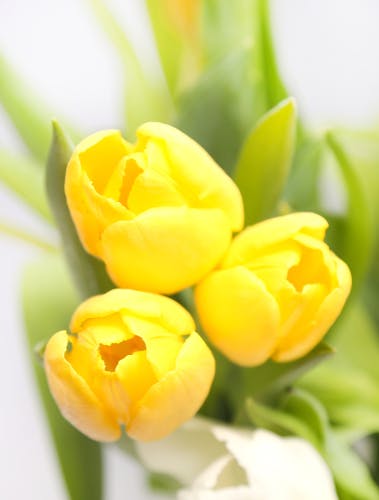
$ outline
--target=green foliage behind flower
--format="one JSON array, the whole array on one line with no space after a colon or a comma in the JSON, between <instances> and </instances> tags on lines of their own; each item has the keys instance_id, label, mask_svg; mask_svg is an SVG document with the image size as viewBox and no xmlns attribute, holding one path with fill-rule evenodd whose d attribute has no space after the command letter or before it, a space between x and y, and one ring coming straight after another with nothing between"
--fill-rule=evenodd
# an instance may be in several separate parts
<instances>
[{"instance_id":1,"label":"green foliage behind flower","mask_svg":"<svg viewBox=\"0 0 379 500\"><path fill-rule=\"evenodd\" d=\"M244 198L246 220L249 224L296 211L312 211L324 216L330 223L327 241L333 251L349 265L352 275L353 291L345 311L326 337L336 352L329 360L333 348L320 344L304 358L285 364L270 361L253 368L238 368L216 352L217 372L210 394L201 411L208 416L233 423L267 428L281 435L298 435L313 443L332 469L341 500L379 498L379 442L373 435L378 433L379 409L377 389L379 345L379 242L376 228L379 215L379 132L373 131L331 130L321 137L308 130L297 121L294 100L289 98L276 62L270 27L268 0L205 0L188 3L164 1L160 10L154 1L146 1L165 78L151 79L115 17L102 0L92 0L92 7L123 63L125 83L125 132L131 140L142 122L159 120L174 125L200 144L237 184ZM63 271L68 282L71 276L82 298L107 291L112 286L102 264L85 252L70 220L63 189L64 168L73 151L61 129L55 124L47 171L47 197L44 191L44 162L48 155L50 112L32 96L3 57L0 66L0 100L29 151L25 157L6 151L0 152L0 180L41 217L51 221L51 212L63 238L58 252L64 254L70 271ZM93 499L93 491L85 488L88 478L100 470L100 448L68 429L46 395L46 387L40 385L70 496L74 500ZM29 269L25 275L25 319L30 343L55 332L39 331L33 312L34 302L46 301L46 293L39 298L39 284ZM344 201L337 212L331 209L323 191L323 181L331 168L338 173ZM80 477L74 476L71 470L79 447L93 457ZM364 462L351 447L358 438L368 438L373 452ZM99 232L98 222L105 215L93 206L93 193L84 204L86 211L91 205L91 235ZM56 330L67 327L62 317L63 305L60 312L54 306L44 313ZM197 281L221 260L219 254L194 280L156 291L174 292ZM174 297L195 314L191 293L187 289ZM1 223L0 228L34 242L34 236ZM67 302L73 307L79 300L71 296ZM49 271L38 266L37 274L43 276ZM175 196L181 194L182 186L175 184ZM209 253L220 249L209 242ZM207 221L214 234L217 224ZM57 429L70 436L64 441ZM47 242L38 242L46 249L52 250ZM203 184L215 182L211 174ZM186 233L186 246L194 243ZM233 181L219 174L229 186ZM84 245L95 255L91 245ZM159 270L158 258L153 267ZM205 240L207 227L201 232ZM241 230L240 223L232 230Z\"/></svg>"}]
</instances>

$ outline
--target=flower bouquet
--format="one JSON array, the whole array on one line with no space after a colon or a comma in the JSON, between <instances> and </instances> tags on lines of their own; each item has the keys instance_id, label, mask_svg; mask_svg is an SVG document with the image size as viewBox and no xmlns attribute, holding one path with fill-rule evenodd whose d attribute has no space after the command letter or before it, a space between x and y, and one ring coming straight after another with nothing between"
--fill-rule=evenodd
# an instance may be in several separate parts
<instances>
[{"instance_id":1,"label":"flower bouquet","mask_svg":"<svg viewBox=\"0 0 379 500\"><path fill-rule=\"evenodd\" d=\"M30 350L34 352L36 378L69 497L73 500L102 500L102 443L113 443L145 468L151 489L182 500L231 499L274 500L374 500L379 498L379 391L378 387L379 325L376 303L379 291L378 246L375 224L379 211L379 134L375 131L331 130L321 136L309 130L298 116L295 99L289 96L276 65L267 0L145 1L163 72L152 79L117 20L103 0L92 0L92 8L120 54L125 72L125 132L106 130L84 137L69 125L53 121L51 135L47 118L5 60L1 60L0 100L29 150L30 158L19 158L5 151L1 153L0 179L36 212L56 226L60 236L59 249L43 241L43 257L26 268L22 288L23 313ZM330 205L324 185L343 193L338 207ZM2 223L1 229L17 237L23 233Z\"/></svg>"}]
</instances>

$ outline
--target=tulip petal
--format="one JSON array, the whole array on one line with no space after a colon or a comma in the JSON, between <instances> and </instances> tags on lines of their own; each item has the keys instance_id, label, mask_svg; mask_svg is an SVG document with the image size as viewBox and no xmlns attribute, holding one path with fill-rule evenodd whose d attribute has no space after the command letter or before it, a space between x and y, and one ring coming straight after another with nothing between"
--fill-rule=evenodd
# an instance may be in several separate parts
<instances>
[{"instance_id":1,"label":"tulip petal","mask_svg":"<svg viewBox=\"0 0 379 500\"><path fill-rule=\"evenodd\" d=\"M264 362L273 352L279 331L280 311L277 303L273 297L267 290L263 282L247 269L242 267L213 272L198 285L195 291L195 299L200 321L208 337L216 347L235 363L248 366L256 365Z\"/></svg>"},{"instance_id":2,"label":"tulip petal","mask_svg":"<svg viewBox=\"0 0 379 500\"><path fill-rule=\"evenodd\" d=\"M172 206L186 206L187 204L185 197L180 192L178 187L173 179L167 174L162 174L152 169L148 169L136 178L129 195L128 200L128 207L133 213L138 214L152 208L163 206L169 207Z\"/></svg>"},{"instance_id":3,"label":"tulip petal","mask_svg":"<svg viewBox=\"0 0 379 500\"><path fill-rule=\"evenodd\" d=\"M143 149L151 142L159 145L165 151L166 159L170 166L173 179L181 186L181 191L185 196L190 195L190 205L199 208L217 208L223 210L233 231L239 231L243 225L244 212L241 194L233 181L216 163L201 146L185 134L173 127L162 123L148 122L137 129L138 142L136 146L137 151ZM191 204L193 196L197 199L196 205Z\"/></svg>"},{"instance_id":4,"label":"tulip petal","mask_svg":"<svg viewBox=\"0 0 379 500\"><path fill-rule=\"evenodd\" d=\"M291 238L298 233L303 233L317 239L322 240L328 225L327 221L322 217L313 213L303 212L299 212L266 220L247 228L238 235L233 241L223 263L223 267L228 267L246 264L260 256L262 251L267 252L269 248Z\"/></svg>"},{"instance_id":5,"label":"tulip petal","mask_svg":"<svg viewBox=\"0 0 379 500\"><path fill-rule=\"evenodd\" d=\"M351 274L347 265L341 260L336 257L335 261L338 284L326 297L320 304L314 285L309 285L305 287L302 296L305 308L297 322L279 342L276 350L273 356L273 359L280 362L286 362L299 358L311 350L323 337L327 331L332 325L340 313L350 292L351 286Z\"/></svg>"},{"instance_id":6,"label":"tulip petal","mask_svg":"<svg viewBox=\"0 0 379 500\"><path fill-rule=\"evenodd\" d=\"M102 402L98 399L81 376L77 373L71 365L65 358L65 354L67 349L68 339L66 332L62 331L55 334L50 340L47 345L44 356L45 368L50 389L57 404L62 414L67 420L84 434L92 439L100 441L114 441L120 438L121 432L118 423L104 407Z\"/></svg>"},{"instance_id":7,"label":"tulip petal","mask_svg":"<svg viewBox=\"0 0 379 500\"><path fill-rule=\"evenodd\" d=\"M150 293L133 290L117 289L113 289L105 294L92 297L83 302L76 310L72 318L70 326L72 332L79 332L87 320L98 318L103 318L120 313L122 318L126 319L122 313L124 311L142 318L153 319L169 332L178 335L186 335L193 332L195 328L194 322L188 311L179 304L170 298Z\"/></svg>"},{"instance_id":8,"label":"tulip petal","mask_svg":"<svg viewBox=\"0 0 379 500\"><path fill-rule=\"evenodd\" d=\"M160 325L150 321L124 314L123 319L129 330L142 338L146 345L147 358L152 365L155 374L158 379L162 378L167 372L175 368L176 359L183 344L183 338L179 335L172 334ZM191 331L187 330L187 334L192 333L194 329Z\"/></svg>"},{"instance_id":9,"label":"tulip petal","mask_svg":"<svg viewBox=\"0 0 379 500\"><path fill-rule=\"evenodd\" d=\"M120 160L126 153L128 149L119 132L115 131L106 131L91 135L80 143L75 150L67 167L65 182L65 191L68 206L79 236L83 245L89 253L101 257L103 252L100 243L101 235L105 227L116 220L129 219L133 216L129 210L113 199L102 195L110 176Z\"/></svg>"},{"instance_id":10,"label":"tulip petal","mask_svg":"<svg viewBox=\"0 0 379 500\"><path fill-rule=\"evenodd\" d=\"M225 453L225 446L215 438L211 432L214 421L206 419L202 417L194 417L165 438L158 441L144 442L135 442L136 451L141 462L150 471L169 475L184 485L191 485L196 477L204 471L209 464Z\"/></svg>"},{"instance_id":11,"label":"tulip petal","mask_svg":"<svg viewBox=\"0 0 379 500\"><path fill-rule=\"evenodd\" d=\"M156 208L143 213L131 221L121 221L111 225L103 233L104 258L108 272L115 283L119 286L167 294L174 293L191 285L198 281L217 264L225 253L231 237L230 229L224 214L221 210L202 210L183 208Z\"/></svg>"},{"instance_id":12,"label":"tulip petal","mask_svg":"<svg viewBox=\"0 0 379 500\"><path fill-rule=\"evenodd\" d=\"M118 164L110 176L103 193L105 197L110 197L117 201L120 201L125 207L127 206L129 194L134 182L144 171L144 156L141 152L136 154L123 157Z\"/></svg>"},{"instance_id":13,"label":"tulip petal","mask_svg":"<svg viewBox=\"0 0 379 500\"><path fill-rule=\"evenodd\" d=\"M128 434L133 438L143 441L148 441L165 437L183 422L194 416L206 398L213 380L215 368L215 363L211 352L205 343L197 333L193 333L186 340L177 358L176 368L168 373L165 377L152 386L136 407L135 413L127 427Z\"/></svg>"},{"instance_id":14,"label":"tulip petal","mask_svg":"<svg viewBox=\"0 0 379 500\"><path fill-rule=\"evenodd\" d=\"M259 429L251 433L244 433L218 426L213 428L213 432L219 440L224 442L228 450L246 472L249 480L251 498L268 499L303 499L316 500L321 499L336 500L337 498L331 474L325 462L316 450L307 441L293 437L282 438L266 430Z\"/></svg>"},{"instance_id":15,"label":"tulip petal","mask_svg":"<svg viewBox=\"0 0 379 500\"><path fill-rule=\"evenodd\" d=\"M77 157L84 172L85 172L98 193L102 194L112 173L123 156L128 155L131 151L131 147L122 137L120 131L116 130L107 130L95 133L89 136L79 143L74 152L73 158Z\"/></svg>"},{"instance_id":16,"label":"tulip petal","mask_svg":"<svg viewBox=\"0 0 379 500\"><path fill-rule=\"evenodd\" d=\"M289 276L294 282L307 283L313 283L318 282L322 283L331 289L338 285L335 274L335 255L324 241L320 241L312 237L300 233L292 238L301 245L302 256L301 261L298 266L290 270Z\"/></svg>"},{"instance_id":17,"label":"tulip petal","mask_svg":"<svg viewBox=\"0 0 379 500\"><path fill-rule=\"evenodd\" d=\"M120 318L115 315L104 318L100 318L87 320L85 327L76 338L75 336L70 337L72 345L70 352L65 354L65 358L82 378L87 381L89 387L100 401L104 404L113 415L116 421L125 421L129 420L130 402L129 398L114 372L106 370L106 364L101 349L106 346L119 345L124 341L134 336L127 332Z\"/></svg>"},{"instance_id":18,"label":"tulip petal","mask_svg":"<svg viewBox=\"0 0 379 500\"><path fill-rule=\"evenodd\" d=\"M252 496L252 491L250 487L246 486L239 486L235 487L231 487L213 490L207 490L199 488L191 490L192 489L179 490L177 498L179 500L231 500L229 499L238 500L263 500L263 497L258 497Z\"/></svg>"},{"instance_id":19,"label":"tulip petal","mask_svg":"<svg viewBox=\"0 0 379 500\"><path fill-rule=\"evenodd\" d=\"M118 379L122 385L128 397L130 404L130 413L133 414L135 405L140 401L152 385L156 383L156 378L153 370L148 360L146 351L140 351L128 356L127 356L117 364L116 372ZM129 421L124 421L127 426Z\"/></svg>"}]
</instances>

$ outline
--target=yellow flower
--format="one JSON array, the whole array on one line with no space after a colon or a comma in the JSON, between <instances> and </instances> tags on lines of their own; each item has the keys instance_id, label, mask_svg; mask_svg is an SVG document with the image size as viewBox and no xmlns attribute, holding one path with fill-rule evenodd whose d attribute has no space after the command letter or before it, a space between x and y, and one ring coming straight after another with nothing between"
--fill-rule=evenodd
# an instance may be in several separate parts
<instances>
[{"instance_id":1,"label":"yellow flower","mask_svg":"<svg viewBox=\"0 0 379 500\"><path fill-rule=\"evenodd\" d=\"M197 412L207 395L214 376L214 359L208 347L195 331L194 323L189 313L175 301L166 297L138 291L115 289L105 294L90 298L77 309L71 320L71 332L60 331L51 338L47 345L44 356L45 369L51 392L64 417L73 425L90 438L101 441L116 441L121 435L120 425L124 425L129 436L138 440L146 441L159 439L167 435Z\"/></svg>"},{"instance_id":2,"label":"yellow flower","mask_svg":"<svg viewBox=\"0 0 379 500\"><path fill-rule=\"evenodd\" d=\"M139 289L159 293L173 293L195 283L216 266L226 251L231 240L231 232L240 230L243 225L243 209L241 196L235 184L197 143L175 128L159 123L146 123L137 130L138 142L133 145L124 140L119 131L106 131L97 133L83 140L77 147L67 167L65 189L69 208L81 240L88 252L103 260L112 279L119 287Z\"/></svg>"},{"instance_id":3,"label":"yellow flower","mask_svg":"<svg viewBox=\"0 0 379 500\"><path fill-rule=\"evenodd\" d=\"M320 341L340 313L351 288L351 274L345 263L335 256L323 240L328 223L321 216L310 213L296 213L267 220L246 229L235 238L219 268L207 276L197 287L195 295L200 321L210 340L228 357L237 364L248 366L258 365L270 358L280 362L290 361L305 355Z\"/></svg>"}]
</instances>

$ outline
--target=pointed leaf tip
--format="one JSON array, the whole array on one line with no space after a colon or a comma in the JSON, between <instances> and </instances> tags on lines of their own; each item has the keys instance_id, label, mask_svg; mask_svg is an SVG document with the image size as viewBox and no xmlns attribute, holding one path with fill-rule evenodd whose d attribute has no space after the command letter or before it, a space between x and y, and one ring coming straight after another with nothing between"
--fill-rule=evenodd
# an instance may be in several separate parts
<instances>
[{"instance_id":1,"label":"pointed leaf tip","mask_svg":"<svg viewBox=\"0 0 379 500\"><path fill-rule=\"evenodd\" d=\"M235 180L243 195L245 207L245 215L247 224L251 224L272 216L277 210L281 195L286 183L292 161L295 144L296 121L297 117L295 100L291 96L280 103L265 114L259 121L247 138L241 150L235 173Z\"/></svg>"}]
</instances>

